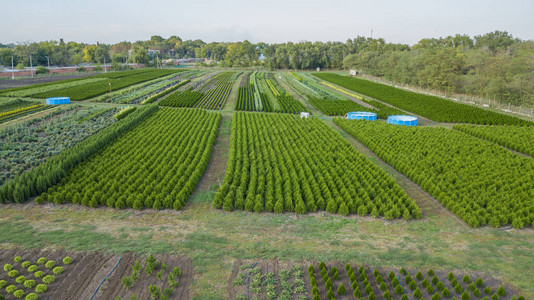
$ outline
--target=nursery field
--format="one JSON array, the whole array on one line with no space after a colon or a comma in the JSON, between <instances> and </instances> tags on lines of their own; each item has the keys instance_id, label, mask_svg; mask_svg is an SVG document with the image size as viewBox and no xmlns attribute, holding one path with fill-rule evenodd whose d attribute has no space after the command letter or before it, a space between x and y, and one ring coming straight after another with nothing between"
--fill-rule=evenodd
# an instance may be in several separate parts
<instances>
[{"instance_id":1,"label":"nursery field","mask_svg":"<svg viewBox=\"0 0 534 300\"><path fill-rule=\"evenodd\" d=\"M463 104L458 103L437 97L411 92L366 80L329 73L313 73L313 75L321 79L387 103L399 108L419 115L438 122L479 124L494 125L532 125L532 123L518 118Z\"/></svg>"},{"instance_id":2,"label":"nursery field","mask_svg":"<svg viewBox=\"0 0 534 300\"><path fill-rule=\"evenodd\" d=\"M105 128L115 122L113 115L116 109L112 108L71 106L66 108L53 111L48 113L42 117L32 119L0 130L0 185L25 171L42 163L48 158L57 154Z\"/></svg>"},{"instance_id":3,"label":"nursery field","mask_svg":"<svg viewBox=\"0 0 534 300\"><path fill-rule=\"evenodd\" d=\"M2 91L1 94L8 96L21 97L45 98L58 96L65 97L70 97L71 100L84 100L98 96L110 92L110 82L112 91L119 90L133 85L138 84L182 71L183 70L146 69L139 69L141 70L122 71L106 73L84 78L73 79L56 82L46 83L35 86L29 86Z\"/></svg>"},{"instance_id":4,"label":"nursery field","mask_svg":"<svg viewBox=\"0 0 534 300\"><path fill-rule=\"evenodd\" d=\"M461 272L442 270L437 271L399 268L395 269L376 268L365 265L353 265L349 263L331 262L288 263L275 260L258 260L237 261L234 265L228 284L230 294L232 299L288 299L388 299L449 299L453 297L460 299L478 299L483 297L501 299L526 299L498 280L479 274L465 274Z\"/></svg>"},{"instance_id":5,"label":"nursery field","mask_svg":"<svg viewBox=\"0 0 534 300\"><path fill-rule=\"evenodd\" d=\"M239 71L215 67L196 70L146 69L118 72L7 90L0 100L6 111L44 102L25 98L65 91L90 99L53 108L0 124L0 299L89 299L101 283L94 299L368 299L451 299L511 300L534 299L534 228L534 166L531 122L425 95L405 93L327 73L265 71L255 67ZM419 114L419 127L392 126L382 120L371 122L340 119L349 111L375 111L380 119L396 114ZM305 110L312 114L307 118L297 115ZM62 263L68 255L73 263Z\"/></svg>"},{"instance_id":6,"label":"nursery field","mask_svg":"<svg viewBox=\"0 0 534 300\"><path fill-rule=\"evenodd\" d=\"M368 147L386 162L415 182L447 208L472 227L488 225L498 227L510 224L517 229L533 225L534 219L534 161L530 158L522 157L492 143L458 132L443 128L395 126L383 123L335 119L336 123Z\"/></svg>"},{"instance_id":7,"label":"nursery field","mask_svg":"<svg viewBox=\"0 0 534 300\"><path fill-rule=\"evenodd\" d=\"M534 127L508 126L481 126L459 125L455 125L454 129L498 144L505 147L509 148L534 157Z\"/></svg>"},{"instance_id":8,"label":"nursery field","mask_svg":"<svg viewBox=\"0 0 534 300\"><path fill-rule=\"evenodd\" d=\"M49 108L51 107L37 102L18 99L0 98L0 123L5 122L9 120L15 119L22 116L33 113Z\"/></svg>"},{"instance_id":9,"label":"nursery field","mask_svg":"<svg viewBox=\"0 0 534 300\"><path fill-rule=\"evenodd\" d=\"M258 77L261 76L256 72L251 73L246 73L242 78L238 92L237 100L235 110L250 111L260 111L273 112L273 105L270 100L268 96L264 92L260 91L260 86L258 82L259 81Z\"/></svg>"},{"instance_id":10,"label":"nursery field","mask_svg":"<svg viewBox=\"0 0 534 300\"><path fill-rule=\"evenodd\" d=\"M36 201L49 201L57 204L68 203L80 204L93 207L104 206L120 209L126 207L135 209L150 208L157 209L168 208L181 209L196 187L208 164L220 121L220 114L197 110L160 109L149 118L119 138L112 144L96 155L78 165L56 186L49 188L47 192L42 194Z\"/></svg>"},{"instance_id":11,"label":"nursery field","mask_svg":"<svg viewBox=\"0 0 534 300\"><path fill-rule=\"evenodd\" d=\"M145 255L141 256L131 253L126 253L121 256L95 252L66 251L62 249L54 251L26 250L16 248L0 252L0 263L3 268L0 272L0 297L7 299L87 299L115 299L121 297L127 299L147 299L158 293L168 297L167 299L187 299L189 294L188 290L192 277L192 268L190 259L169 255ZM132 270L137 270L134 279L132 279ZM113 270L112 275L105 281L105 277ZM132 280L122 280L127 277Z\"/></svg>"},{"instance_id":12,"label":"nursery field","mask_svg":"<svg viewBox=\"0 0 534 300\"><path fill-rule=\"evenodd\" d=\"M208 109L217 110L223 108L229 96L235 81L241 73L233 72L223 72L198 83L185 91L181 92L179 91L172 94L158 103L162 106L177 107L187 107Z\"/></svg>"},{"instance_id":13,"label":"nursery field","mask_svg":"<svg viewBox=\"0 0 534 300\"><path fill-rule=\"evenodd\" d=\"M213 207L230 211L234 209L261 212L289 212L304 213L322 210L343 215L353 214L379 216L389 219L403 218L408 219L421 217L421 212L413 200L409 198L406 194L391 177L354 149L338 134L318 119L302 119L296 116L236 112L233 117L232 132L227 169L224 181L214 198Z\"/></svg>"}]
</instances>

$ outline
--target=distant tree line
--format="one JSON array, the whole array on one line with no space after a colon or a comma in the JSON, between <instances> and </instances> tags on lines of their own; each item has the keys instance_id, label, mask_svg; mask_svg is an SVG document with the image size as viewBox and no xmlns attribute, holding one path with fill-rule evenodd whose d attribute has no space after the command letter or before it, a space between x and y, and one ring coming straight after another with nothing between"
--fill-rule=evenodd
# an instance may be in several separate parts
<instances>
[{"instance_id":1,"label":"distant tree line","mask_svg":"<svg viewBox=\"0 0 534 300\"><path fill-rule=\"evenodd\" d=\"M534 41L523 41L506 32L496 31L486 34L473 37L462 35L424 39L413 45L388 43L382 38L375 39L358 36L345 42L308 42L273 44L260 43L254 44L247 41L228 43L207 43L201 40L183 40L177 36L172 36L166 39L160 36L152 36L148 41L122 42L112 45L99 43L95 44L87 44L74 42L54 41L0 45L0 64L10 67L13 56L15 66L22 68L30 65L29 56L32 55L33 64L46 66L49 58L52 65L77 65L83 63L112 63L116 65L125 62L151 64L155 58L207 58L224 67L261 67L271 69L356 69L372 75L403 83L450 92L464 93L515 104L527 103L534 104Z\"/></svg>"}]
</instances>

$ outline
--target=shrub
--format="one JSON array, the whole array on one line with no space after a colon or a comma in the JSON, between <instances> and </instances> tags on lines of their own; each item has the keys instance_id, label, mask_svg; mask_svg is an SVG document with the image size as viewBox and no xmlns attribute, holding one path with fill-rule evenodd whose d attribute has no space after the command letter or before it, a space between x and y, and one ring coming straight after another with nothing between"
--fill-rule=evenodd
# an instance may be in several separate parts
<instances>
[{"instance_id":1,"label":"shrub","mask_svg":"<svg viewBox=\"0 0 534 300\"><path fill-rule=\"evenodd\" d=\"M26 280L24 283L24 287L28 289L31 289L35 287L36 285L35 280Z\"/></svg>"},{"instance_id":2,"label":"shrub","mask_svg":"<svg viewBox=\"0 0 534 300\"><path fill-rule=\"evenodd\" d=\"M5 280L0 280L0 289L4 288L7 284L7 281Z\"/></svg>"},{"instance_id":3,"label":"shrub","mask_svg":"<svg viewBox=\"0 0 534 300\"><path fill-rule=\"evenodd\" d=\"M498 295L503 297L507 295L507 294L503 286L500 286L497 291L497 293Z\"/></svg>"},{"instance_id":4,"label":"shrub","mask_svg":"<svg viewBox=\"0 0 534 300\"><path fill-rule=\"evenodd\" d=\"M44 283L49 285L50 284L54 282L55 282L56 279L54 275L47 275L42 279Z\"/></svg>"},{"instance_id":5,"label":"shrub","mask_svg":"<svg viewBox=\"0 0 534 300\"><path fill-rule=\"evenodd\" d=\"M372 291L368 296L368 300L376 300L376 296Z\"/></svg>"},{"instance_id":6,"label":"shrub","mask_svg":"<svg viewBox=\"0 0 534 300\"><path fill-rule=\"evenodd\" d=\"M38 267L35 265L30 265L27 269L29 273L33 273L37 271L38 271Z\"/></svg>"},{"instance_id":7,"label":"shrub","mask_svg":"<svg viewBox=\"0 0 534 300\"><path fill-rule=\"evenodd\" d=\"M395 289L395 293L398 295L402 295L403 293L403 288L399 285L397 285Z\"/></svg>"},{"instance_id":8,"label":"shrub","mask_svg":"<svg viewBox=\"0 0 534 300\"><path fill-rule=\"evenodd\" d=\"M461 284L458 283L455 287L455 292L459 294L463 292L463 286L462 288Z\"/></svg>"},{"instance_id":9,"label":"shrub","mask_svg":"<svg viewBox=\"0 0 534 300\"><path fill-rule=\"evenodd\" d=\"M461 300L470 300L470 296L468 292L467 291L466 289L461 295Z\"/></svg>"},{"instance_id":10,"label":"shrub","mask_svg":"<svg viewBox=\"0 0 534 300\"><path fill-rule=\"evenodd\" d=\"M9 286L5 288L7 289L5 289L7 293L11 294L15 292L17 289L18 288L14 285L9 285Z\"/></svg>"},{"instance_id":11,"label":"shrub","mask_svg":"<svg viewBox=\"0 0 534 300\"><path fill-rule=\"evenodd\" d=\"M130 277L123 277L122 279L122 283L123 285L126 289L127 290L132 286L133 282L132 278Z\"/></svg>"},{"instance_id":12,"label":"shrub","mask_svg":"<svg viewBox=\"0 0 534 300\"><path fill-rule=\"evenodd\" d=\"M428 285L426 288L428 294L430 294L434 293L434 290L432 285Z\"/></svg>"},{"instance_id":13,"label":"shrub","mask_svg":"<svg viewBox=\"0 0 534 300\"><path fill-rule=\"evenodd\" d=\"M443 283L440 281L436 284L436 286L438 290L439 291L441 292L445 287Z\"/></svg>"},{"instance_id":14,"label":"shrub","mask_svg":"<svg viewBox=\"0 0 534 300\"><path fill-rule=\"evenodd\" d=\"M479 277L475 282L478 287L482 287L484 283L483 284L483 280Z\"/></svg>"},{"instance_id":15,"label":"shrub","mask_svg":"<svg viewBox=\"0 0 534 300\"><path fill-rule=\"evenodd\" d=\"M53 273L57 275L61 274L61 272L62 274L64 270L63 267L56 267L53 269Z\"/></svg>"},{"instance_id":16,"label":"shrub","mask_svg":"<svg viewBox=\"0 0 534 300\"><path fill-rule=\"evenodd\" d=\"M152 283L149 287L148 285L148 290L150 293L150 297L151 295L153 299L155 299L160 296L161 296L161 290L157 285L153 284Z\"/></svg>"},{"instance_id":17,"label":"shrub","mask_svg":"<svg viewBox=\"0 0 534 300\"><path fill-rule=\"evenodd\" d=\"M409 274L408 276L406 276L405 280L406 284L410 284L413 280Z\"/></svg>"},{"instance_id":18,"label":"shrub","mask_svg":"<svg viewBox=\"0 0 534 300\"><path fill-rule=\"evenodd\" d=\"M38 295L35 293L32 293L28 294L25 298L25 300L36 300L38 299Z\"/></svg>"},{"instance_id":19,"label":"shrub","mask_svg":"<svg viewBox=\"0 0 534 300\"><path fill-rule=\"evenodd\" d=\"M392 297L389 290L386 290L383 295L383 297L387 300L392 300Z\"/></svg>"},{"instance_id":20,"label":"shrub","mask_svg":"<svg viewBox=\"0 0 534 300\"><path fill-rule=\"evenodd\" d=\"M178 267L174 267L172 271L172 273L175 277L179 277L182 273L182 272Z\"/></svg>"},{"instance_id":21,"label":"shrub","mask_svg":"<svg viewBox=\"0 0 534 300\"><path fill-rule=\"evenodd\" d=\"M409 284L410 285L408 285L411 290L415 290L417 287L417 286L416 282L412 280Z\"/></svg>"},{"instance_id":22,"label":"shrub","mask_svg":"<svg viewBox=\"0 0 534 300\"><path fill-rule=\"evenodd\" d=\"M493 294L491 297L492 300L499 300L499 298L497 294Z\"/></svg>"},{"instance_id":23,"label":"shrub","mask_svg":"<svg viewBox=\"0 0 534 300\"><path fill-rule=\"evenodd\" d=\"M39 294L39 293L43 293L47 291L47 285L43 284L38 284L35 289L35 292Z\"/></svg>"},{"instance_id":24,"label":"shrub","mask_svg":"<svg viewBox=\"0 0 534 300\"><path fill-rule=\"evenodd\" d=\"M388 278L390 279L391 282L395 277L396 279L396 277L393 271L392 271L388 274Z\"/></svg>"},{"instance_id":25,"label":"shrub","mask_svg":"<svg viewBox=\"0 0 534 300\"><path fill-rule=\"evenodd\" d=\"M480 290L476 289L473 291L473 293L476 297L480 297L481 295L481 294Z\"/></svg>"},{"instance_id":26,"label":"shrub","mask_svg":"<svg viewBox=\"0 0 534 300\"><path fill-rule=\"evenodd\" d=\"M432 284L436 285L439 281L440 280L436 277L438 276L433 276L431 280Z\"/></svg>"},{"instance_id":27,"label":"shrub","mask_svg":"<svg viewBox=\"0 0 534 300\"><path fill-rule=\"evenodd\" d=\"M34 273L35 278L42 278L44 274L42 271L38 271Z\"/></svg>"},{"instance_id":28,"label":"shrub","mask_svg":"<svg viewBox=\"0 0 534 300\"><path fill-rule=\"evenodd\" d=\"M23 290L16 290L13 294L16 299L20 299L24 297L25 294Z\"/></svg>"},{"instance_id":29,"label":"shrub","mask_svg":"<svg viewBox=\"0 0 534 300\"><path fill-rule=\"evenodd\" d=\"M22 257L21 256L17 256L15 257L14 258L14 262L18 263L22 262Z\"/></svg>"},{"instance_id":30,"label":"shrub","mask_svg":"<svg viewBox=\"0 0 534 300\"><path fill-rule=\"evenodd\" d=\"M20 276L18 277L17 277L15 281L17 282L15 283L22 284L26 281L26 280L25 276Z\"/></svg>"},{"instance_id":31,"label":"shrub","mask_svg":"<svg viewBox=\"0 0 534 300\"><path fill-rule=\"evenodd\" d=\"M405 294L403 294L401 298L401 300L408 300L408 296Z\"/></svg>"},{"instance_id":32,"label":"shrub","mask_svg":"<svg viewBox=\"0 0 534 300\"><path fill-rule=\"evenodd\" d=\"M386 283L382 281L382 283L380 285L380 290L384 291L388 290Z\"/></svg>"},{"instance_id":33,"label":"shrub","mask_svg":"<svg viewBox=\"0 0 534 300\"><path fill-rule=\"evenodd\" d=\"M346 290L343 284L344 283L341 283L338 288L337 290L337 294L340 295L344 295L346 294Z\"/></svg>"},{"instance_id":34,"label":"shrub","mask_svg":"<svg viewBox=\"0 0 534 300\"><path fill-rule=\"evenodd\" d=\"M433 270L434 269L430 269L427 274L429 275L427 276L432 276L430 277L435 276L435 274Z\"/></svg>"},{"instance_id":35,"label":"shrub","mask_svg":"<svg viewBox=\"0 0 534 300\"><path fill-rule=\"evenodd\" d=\"M442 293L443 297L448 298L451 296L451 293L448 288L444 288L442 292L441 290L441 295Z\"/></svg>"},{"instance_id":36,"label":"shrub","mask_svg":"<svg viewBox=\"0 0 534 300\"><path fill-rule=\"evenodd\" d=\"M12 270L8 272L8 276L11 278L14 278L18 276L19 274L20 273L16 270Z\"/></svg>"},{"instance_id":37,"label":"shrub","mask_svg":"<svg viewBox=\"0 0 534 300\"><path fill-rule=\"evenodd\" d=\"M37 260L37 264L41 264L41 265L46 263L47 261L47 259L43 257L42 257Z\"/></svg>"},{"instance_id":38,"label":"shrub","mask_svg":"<svg viewBox=\"0 0 534 300\"><path fill-rule=\"evenodd\" d=\"M431 284L429 283L427 278L425 278L421 283L424 288L425 286L425 288Z\"/></svg>"},{"instance_id":39,"label":"shrub","mask_svg":"<svg viewBox=\"0 0 534 300\"><path fill-rule=\"evenodd\" d=\"M356 288L353 293L353 296L358 299L361 297L361 292L359 288Z\"/></svg>"},{"instance_id":40,"label":"shrub","mask_svg":"<svg viewBox=\"0 0 534 300\"><path fill-rule=\"evenodd\" d=\"M465 275L462 280L463 280L464 283L469 284L471 281L468 275Z\"/></svg>"},{"instance_id":41,"label":"shrub","mask_svg":"<svg viewBox=\"0 0 534 300\"><path fill-rule=\"evenodd\" d=\"M11 264L5 264L3 267L4 271L8 272L12 270L13 268Z\"/></svg>"},{"instance_id":42,"label":"shrub","mask_svg":"<svg viewBox=\"0 0 534 300\"><path fill-rule=\"evenodd\" d=\"M422 294L419 288L415 289L415 290L413 294L414 298L419 299L422 297Z\"/></svg>"},{"instance_id":43,"label":"shrub","mask_svg":"<svg viewBox=\"0 0 534 300\"><path fill-rule=\"evenodd\" d=\"M45 266L47 269L51 269L55 267L56 263L55 261L51 260L50 260L46 262Z\"/></svg>"},{"instance_id":44,"label":"shrub","mask_svg":"<svg viewBox=\"0 0 534 300\"><path fill-rule=\"evenodd\" d=\"M424 277L421 271L418 271L416 275L416 277L418 280L422 280Z\"/></svg>"},{"instance_id":45,"label":"shrub","mask_svg":"<svg viewBox=\"0 0 534 300\"><path fill-rule=\"evenodd\" d=\"M27 268L31 265L31 262L30 261L26 261L22 263L21 266L21 267L26 269Z\"/></svg>"},{"instance_id":46,"label":"shrub","mask_svg":"<svg viewBox=\"0 0 534 300\"><path fill-rule=\"evenodd\" d=\"M449 272L448 277L449 281L452 281L454 278L454 274L451 272Z\"/></svg>"},{"instance_id":47,"label":"shrub","mask_svg":"<svg viewBox=\"0 0 534 300\"><path fill-rule=\"evenodd\" d=\"M406 270L403 268L402 269L401 267L400 272L402 275L407 275L408 274Z\"/></svg>"},{"instance_id":48,"label":"shrub","mask_svg":"<svg viewBox=\"0 0 534 300\"><path fill-rule=\"evenodd\" d=\"M492 292L492 291L491 287L488 286L484 288L484 292L486 295L490 295Z\"/></svg>"},{"instance_id":49,"label":"shrub","mask_svg":"<svg viewBox=\"0 0 534 300\"><path fill-rule=\"evenodd\" d=\"M441 300L441 297L440 297L439 293L436 292L436 293L432 295L431 300Z\"/></svg>"},{"instance_id":50,"label":"shrub","mask_svg":"<svg viewBox=\"0 0 534 300\"><path fill-rule=\"evenodd\" d=\"M68 256L64 258L63 259L62 261L64 265L67 265L72 263L73 261L71 257Z\"/></svg>"}]
</instances>

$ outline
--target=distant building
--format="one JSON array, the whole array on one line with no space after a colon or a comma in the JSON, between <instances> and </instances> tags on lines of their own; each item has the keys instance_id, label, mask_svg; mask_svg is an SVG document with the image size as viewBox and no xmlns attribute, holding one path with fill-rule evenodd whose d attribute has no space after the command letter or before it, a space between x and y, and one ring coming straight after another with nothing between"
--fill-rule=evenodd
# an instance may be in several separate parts
<instances>
[{"instance_id":1,"label":"distant building","mask_svg":"<svg viewBox=\"0 0 534 300\"><path fill-rule=\"evenodd\" d=\"M355 70L351 69L349 73L351 75L349 76L354 76L358 75L358 72Z\"/></svg>"},{"instance_id":2,"label":"distant building","mask_svg":"<svg viewBox=\"0 0 534 300\"><path fill-rule=\"evenodd\" d=\"M154 57L155 53L158 53L161 57L161 52L162 51L158 50L149 49L147 52L147 53L150 57Z\"/></svg>"}]
</instances>

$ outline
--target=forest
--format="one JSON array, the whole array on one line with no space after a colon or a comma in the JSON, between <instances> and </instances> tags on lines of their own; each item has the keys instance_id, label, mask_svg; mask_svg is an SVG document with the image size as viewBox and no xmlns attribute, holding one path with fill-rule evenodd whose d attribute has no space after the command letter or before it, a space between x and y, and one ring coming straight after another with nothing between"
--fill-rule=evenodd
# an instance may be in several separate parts
<instances>
[{"instance_id":1,"label":"forest","mask_svg":"<svg viewBox=\"0 0 534 300\"><path fill-rule=\"evenodd\" d=\"M49 57L51 65L77 65L83 63L112 63L118 68L124 62L151 64L155 55L164 58L207 58L214 62L210 66L237 67L257 67L271 69L355 69L367 74L406 84L439 90L450 93L462 93L517 105L534 103L534 41L518 39L508 32L496 31L472 37L460 34L437 38L425 38L413 45L389 43L381 38L371 38L359 36L344 42L313 42L305 41L294 43L269 44L261 42L255 44L248 41L232 42L215 42L207 43L201 40L183 40L177 36L166 38L156 35L145 41L128 42L126 41L115 44L88 44L75 42L53 41L0 45L0 64L10 67L12 62L20 69L30 65L30 53L33 57L33 65L47 66Z\"/></svg>"}]
</instances>

